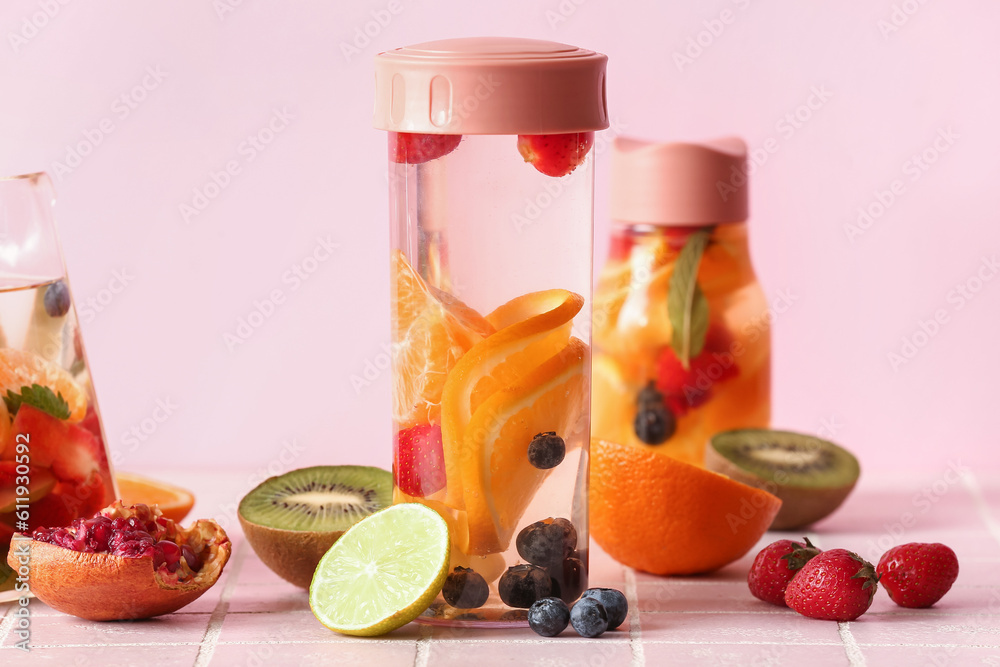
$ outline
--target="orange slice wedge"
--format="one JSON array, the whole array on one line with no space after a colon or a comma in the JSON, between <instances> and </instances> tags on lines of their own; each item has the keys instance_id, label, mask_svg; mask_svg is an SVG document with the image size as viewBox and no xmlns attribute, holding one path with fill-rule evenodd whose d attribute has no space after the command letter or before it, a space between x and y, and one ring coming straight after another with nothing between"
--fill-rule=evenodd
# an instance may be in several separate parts
<instances>
[{"instance_id":1,"label":"orange slice wedge","mask_svg":"<svg viewBox=\"0 0 1000 667\"><path fill-rule=\"evenodd\" d=\"M403 428L440 421L440 401L446 377L459 358L476 343L495 330L481 315L452 295L427 285L413 269L401 251L395 250L392 255L392 306L393 345L392 354L393 378L393 419Z\"/></svg>"},{"instance_id":2,"label":"orange slice wedge","mask_svg":"<svg viewBox=\"0 0 1000 667\"><path fill-rule=\"evenodd\" d=\"M187 490L142 476L124 472L115 472L115 479L123 505L130 506L139 503L150 505L157 505L165 517L180 523L190 511L194 503L194 496Z\"/></svg>"},{"instance_id":3,"label":"orange slice wedge","mask_svg":"<svg viewBox=\"0 0 1000 667\"><path fill-rule=\"evenodd\" d=\"M587 437L589 392L586 369L589 364L589 346L574 337L564 349L546 361L516 384L497 391L480 406L468 425L465 440L465 456L462 460L462 475L468 531L461 531L458 539L467 538L467 544L456 540L464 553L480 556L505 550L522 515L550 471L532 467L527 455L528 446L536 434L552 430L562 436L570 447Z\"/></svg>"},{"instance_id":4,"label":"orange slice wedge","mask_svg":"<svg viewBox=\"0 0 1000 667\"><path fill-rule=\"evenodd\" d=\"M530 349L528 354L516 358L521 362L502 371L505 380L522 376L532 368L536 359L544 359L545 341L554 335L554 331L570 322L581 309L584 302L581 296L565 290L556 289L532 293L516 299L517 305L511 307L511 317L497 318L502 324L517 319L514 315L524 315L521 319L479 342L457 361L447 376L441 397L441 420L447 485L445 503L456 509L463 509L462 460L466 454L464 444L466 427L472 417L473 394L475 391L477 403L481 403L503 386L499 380L487 381L489 386L476 391L477 385L515 355Z\"/></svg>"}]
</instances>

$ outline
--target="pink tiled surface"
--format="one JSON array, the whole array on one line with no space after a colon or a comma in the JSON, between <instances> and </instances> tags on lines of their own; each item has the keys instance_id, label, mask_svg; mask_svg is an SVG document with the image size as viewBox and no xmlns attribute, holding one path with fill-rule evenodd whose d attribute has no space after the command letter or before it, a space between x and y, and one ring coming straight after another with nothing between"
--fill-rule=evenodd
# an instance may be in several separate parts
<instances>
[{"instance_id":1,"label":"pink tiled surface","mask_svg":"<svg viewBox=\"0 0 1000 667\"><path fill-rule=\"evenodd\" d=\"M807 665L814 667L841 665L1000 665L1000 479L969 473L959 481L934 487L935 478L888 477L864 479L842 510L807 534L820 548L849 547L875 561L886 547L909 541L943 541L958 552L962 572L951 592L931 610L908 610L897 607L880 590L870 611L856 622L841 624L812 620L752 598L744 580L756 548L736 562L711 575L665 578L632 571L613 561L598 548L592 547L592 584L621 588L630 598L631 614L623 627L596 640L585 640L568 631L556 639L542 639L528 630L461 630L410 625L382 638L367 639L340 636L319 625L309 610L306 594L273 575L248 548L227 511L243 477L207 474L194 515L220 517L234 537L235 553L221 581L202 598L180 612L162 618L132 623L91 623L60 614L33 600L30 654L16 650L9 605L0 605L0 664L191 666L227 665L533 665L557 667L564 665ZM779 536L766 534L757 548Z\"/></svg>"}]
</instances>

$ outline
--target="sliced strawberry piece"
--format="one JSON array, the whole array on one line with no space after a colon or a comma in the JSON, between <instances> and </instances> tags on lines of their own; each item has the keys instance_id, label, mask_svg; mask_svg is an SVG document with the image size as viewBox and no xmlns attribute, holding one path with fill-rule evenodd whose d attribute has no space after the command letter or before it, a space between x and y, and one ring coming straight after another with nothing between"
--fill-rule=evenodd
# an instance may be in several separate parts
<instances>
[{"instance_id":1,"label":"sliced strawberry piece","mask_svg":"<svg viewBox=\"0 0 1000 667\"><path fill-rule=\"evenodd\" d=\"M592 147L594 139L594 132L530 135L518 135L518 150L526 162L530 163L540 172L549 176L560 177L570 173L583 162Z\"/></svg>"},{"instance_id":2,"label":"sliced strawberry piece","mask_svg":"<svg viewBox=\"0 0 1000 667\"><path fill-rule=\"evenodd\" d=\"M689 369L685 369L672 349L668 346L663 348L657 361L657 374L656 387L664 396L665 401L674 413L679 416L706 403L711 396L712 388L719 383L739 375L738 365L730 351L731 337L722 325L714 324L709 327L701 354L690 361Z\"/></svg>"},{"instance_id":3,"label":"sliced strawberry piece","mask_svg":"<svg viewBox=\"0 0 1000 667\"><path fill-rule=\"evenodd\" d=\"M407 495L418 497L426 497L444 488L446 481L441 427L437 425L418 425L398 432L394 449L394 472L397 485Z\"/></svg>"},{"instance_id":4,"label":"sliced strawberry piece","mask_svg":"<svg viewBox=\"0 0 1000 667\"><path fill-rule=\"evenodd\" d=\"M421 164L447 155L458 147L463 135L404 133L389 132L389 160L394 163Z\"/></svg>"},{"instance_id":5,"label":"sliced strawberry piece","mask_svg":"<svg viewBox=\"0 0 1000 667\"><path fill-rule=\"evenodd\" d=\"M14 461L0 461L0 514L11 512L16 509L18 498L16 490L19 485L15 479L19 476L16 471L17 465ZM29 503L37 502L51 491L56 483L56 479L50 470L35 466L28 466L27 476L29 481L26 487L28 491L27 499Z\"/></svg>"},{"instance_id":6,"label":"sliced strawberry piece","mask_svg":"<svg viewBox=\"0 0 1000 667\"><path fill-rule=\"evenodd\" d=\"M81 482L89 480L92 474L100 470L103 448L92 433L79 425L63 421L29 405L21 405L11 427L6 451L11 449L10 443L18 442L17 435L23 435L20 442L29 444L30 464L35 466L50 467L60 481Z\"/></svg>"}]
</instances>

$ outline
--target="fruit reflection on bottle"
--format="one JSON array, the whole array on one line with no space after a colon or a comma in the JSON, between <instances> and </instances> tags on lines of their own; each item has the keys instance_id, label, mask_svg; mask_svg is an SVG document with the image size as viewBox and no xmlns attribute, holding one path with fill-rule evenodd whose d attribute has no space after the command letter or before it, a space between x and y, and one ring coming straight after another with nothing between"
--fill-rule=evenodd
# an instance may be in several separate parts
<instances>
[{"instance_id":1,"label":"fruit reflection on bottle","mask_svg":"<svg viewBox=\"0 0 1000 667\"><path fill-rule=\"evenodd\" d=\"M661 144L618 138L612 152L612 236L608 260L600 274L595 295L593 380L594 384L593 430L595 437L640 447L702 466L706 441L714 433L735 428L767 427L770 417L770 357L769 312L748 256L746 185L718 189L719 182L728 185L731 172L744 170L747 147L737 138L702 144Z\"/></svg>"}]
</instances>

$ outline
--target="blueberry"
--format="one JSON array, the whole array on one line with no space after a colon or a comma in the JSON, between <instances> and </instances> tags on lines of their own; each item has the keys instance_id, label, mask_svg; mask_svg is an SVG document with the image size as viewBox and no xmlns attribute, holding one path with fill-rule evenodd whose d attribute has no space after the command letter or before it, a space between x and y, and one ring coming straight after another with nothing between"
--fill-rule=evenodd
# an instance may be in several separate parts
<instances>
[{"instance_id":1,"label":"blueberry","mask_svg":"<svg viewBox=\"0 0 1000 667\"><path fill-rule=\"evenodd\" d=\"M587 569L579 558L569 556L560 565L546 569L552 578L552 595L560 598L568 604L577 599L586 588L588 581Z\"/></svg>"},{"instance_id":2,"label":"blueberry","mask_svg":"<svg viewBox=\"0 0 1000 667\"><path fill-rule=\"evenodd\" d=\"M669 439L676 431L676 420L673 414L666 406L647 406L642 408L637 412L634 422L634 429L639 440L647 444L654 445L661 444Z\"/></svg>"},{"instance_id":3,"label":"blueberry","mask_svg":"<svg viewBox=\"0 0 1000 667\"><path fill-rule=\"evenodd\" d=\"M537 600L551 596L551 578L542 568L531 565L516 565L509 568L500 578L498 588L501 599L507 606L519 608L528 608Z\"/></svg>"},{"instance_id":4,"label":"blueberry","mask_svg":"<svg viewBox=\"0 0 1000 667\"><path fill-rule=\"evenodd\" d=\"M558 635L568 626L570 619L570 611L565 602L555 597L548 597L535 602L528 611L528 623L532 630L541 636L550 637Z\"/></svg>"},{"instance_id":5,"label":"blueberry","mask_svg":"<svg viewBox=\"0 0 1000 667\"><path fill-rule=\"evenodd\" d=\"M65 282L60 280L49 285L46 289L43 300L46 313L53 318L65 316L69 310L70 304L70 294Z\"/></svg>"},{"instance_id":6,"label":"blueberry","mask_svg":"<svg viewBox=\"0 0 1000 667\"><path fill-rule=\"evenodd\" d=\"M571 522L564 518L549 518L544 520L533 523L521 530L516 539L516 549L520 556L530 563L543 567L556 567L572 553L576 547L577 539L577 533Z\"/></svg>"},{"instance_id":7,"label":"blueberry","mask_svg":"<svg viewBox=\"0 0 1000 667\"><path fill-rule=\"evenodd\" d=\"M465 609L477 608L485 604L489 596L489 587L483 576L469 568L457 567L447 576L442 590L442 594L446 602L453 607Z\"/></svg>"},{"instance_id":8,"label":"blueberry","mask_svg":"<svg viewBox=\"0 0 1000 667\"><path fill-rule=\"evenodd\" d=\"M575 603L571 610L570 619L574 629L581 636L589 638L598 637L608 629L608 617L604 606L596 599L585 597Z\"/></svg>"},{"instance_id":9,"label":"blueberry","mask_svg":"<svg viewBox=\"0 0 1000 667\"><path fill-rule=\"evenodd\" d=\"M528 447L528 457L530 464L539 469L550 469L555 467L563 461L566 451L565 441L554 432L544 432L535 435Z\"/></svg>"},{"instance_id":10,"label":"blueberry","mask_svg":"<svg viewBox=\"0 0 1000 667\"><path fill-rule=\"evenodd\" d=\"M620 626L626 619L628 612L628 603L623 593L615 589L607 588L594 588L586 590L583 594L583 599L594 599L600 602L604 607L608 616L608 629L613 630Z\"/></svg>"}]
</instances>

